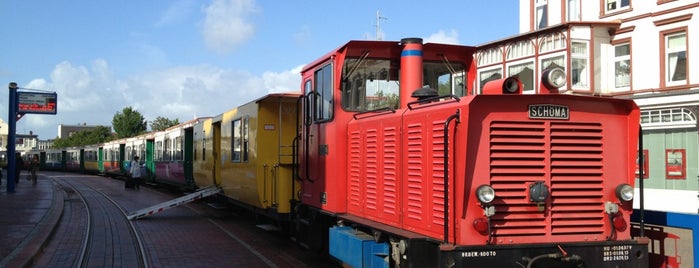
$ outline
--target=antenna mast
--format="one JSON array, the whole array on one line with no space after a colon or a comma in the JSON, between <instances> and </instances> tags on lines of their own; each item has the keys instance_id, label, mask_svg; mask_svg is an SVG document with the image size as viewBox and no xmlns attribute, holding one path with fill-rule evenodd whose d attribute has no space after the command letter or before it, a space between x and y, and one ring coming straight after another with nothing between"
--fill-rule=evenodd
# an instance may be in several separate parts
<instances>
[{"instance_id":1,"label":"antenna mast","mask_svg":"<svg viewBox=\"0 0 699 268\"><path fill-rule=\"evenodd\" d=\"M376 40L382 40L381 35L380 21L383 19L383 20L387 20L389 18L383 17L381 16L379 10L377 10L376 15Z\"/></svg>"}]
</instances>

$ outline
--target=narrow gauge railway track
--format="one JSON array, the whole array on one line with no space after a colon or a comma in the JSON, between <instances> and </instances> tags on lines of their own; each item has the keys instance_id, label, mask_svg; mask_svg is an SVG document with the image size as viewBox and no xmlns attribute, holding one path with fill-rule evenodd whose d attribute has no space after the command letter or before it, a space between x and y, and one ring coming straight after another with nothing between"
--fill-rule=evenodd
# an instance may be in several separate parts
<instances>
[{"instance_id":1,"label":"narrow gauge railway track","mask_svg":"<svg viewBox=\"0 0 699 268\"><path fill-rule=\"evenodd\" d=\"M53 177L54 182L66 193L64 212L56 232L48 247L49 251L37 260L36 266L67 267L149 267L146 254L139 235L133 223L127 220L125 211L112 198L82 182L58 177Z\"/></svg>"},{"instance_id":2,"label":"narrow gauge railway track","mask_svg":"<svg viewBox=\"0 0 699 268\"><path fill-rule=\"evenodd\" d=\"M79 267L78 262L83 267L300 267L339 267L336 262L312 252L304 251L287 238L275 232L266 231L255 226L254 217L235 213L230 210L215 209L202 202L188 204L181 207L170 209L149 217L128 222L129 226L120 225L127 221L122 211L132 211L173 199L180 194L143 187L139 191L125 190L122 181L93 176L51 172L47 172L42 175L54 180L57 186L65 193L63 215L50 240L46 245L42 253L33 260L32 267ZM113 251L105 254L134 255L132 244L137 244L140 252L139 262L122 263L128 260L115 260L111 263L99 263L91 261L79 260L81 248L91 248L91 254L95 254L99 251L105 251L104 247L94 250L94 243L90 246L83 246L87 225L98 226L94 221L95 208L102 211L102 207L84 204L83 198L87 200L98 199L106 206L118 206L122 209L113 208L110 216L103 215L111 220L102 222L110 225L100 227L112 229L101 231L113 236L122 235L127 230L139 235L139 241L123 239L104 240L100 245L108 243L114 247ZM113 243L123 243L119 246ZM93 215L89 216L89 210Z\"/></svg>"}]
</instances>

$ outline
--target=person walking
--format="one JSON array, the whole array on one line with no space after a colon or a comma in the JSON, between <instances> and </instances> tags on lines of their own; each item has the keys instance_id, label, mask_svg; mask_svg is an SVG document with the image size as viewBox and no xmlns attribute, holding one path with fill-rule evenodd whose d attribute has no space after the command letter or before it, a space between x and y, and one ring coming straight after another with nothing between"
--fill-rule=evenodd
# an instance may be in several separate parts
<instances>
[{"instance_id":1,"label":"person walking","mask_svg":"<svg viewBox=\"0 0 699 268\"><path fill-rule=\"evenodd\" d=\"M34 154L29 164L29 169L30 169L32 185L34 186L37 185L37 173L39 169L39 159L38 155Z\"/></svg>"},{"instance_id":2,"label":"person walking","mask_svg":"<svg viewBox=\"0 0 699 268\"><path fill-rule=\"evenodd\" d=\"M131 179L134 183L134 187L136 190L140 190L141 170L141 166L139 162L139 156L134 156L130 164L130 171Z\"/></svg>"},{"instance_id":3,"label":"person walking","mask_svg":"<svg viewBox=\"0 0 699 268\"><path fill-rule=\"evenodd\" d=\"M15 163L16 168L15 169L15 184L19 184L17 183L20 181L20 177L21 169L22 171L25 167L24 166L24 162L22 158L20 153L16 153L15 158L16 158Z\"/></svg>"}]
</instances>

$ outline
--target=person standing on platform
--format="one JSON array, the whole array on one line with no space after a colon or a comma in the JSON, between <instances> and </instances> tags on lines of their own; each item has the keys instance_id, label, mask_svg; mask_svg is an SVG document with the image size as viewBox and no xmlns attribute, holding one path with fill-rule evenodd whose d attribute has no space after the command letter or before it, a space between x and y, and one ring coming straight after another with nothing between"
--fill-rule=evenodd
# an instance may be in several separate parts
<instances>
[{"instance_id":1,"label":"person standing on platform","mask_svg":"<svg viewBox=\"0 0 699 268\"><path fill-rule=\"evenodd\" d=\"M130 169L131 179L133 180L135 189L140 190L141 170L141 166L139 162L139 156L134 156L130 164Z\"/></svg>"},{"instance_id":2,"label":"person standing on platform","mask_svg":"<svg viewBox=\"0 0 699 268\"><path fill-rule=\"evenodd\" d=\"M20 153L16 153L16 157L15 164L16 165L15 172L15 184L18 184L20 177L21 170L24 169L24 162L22 158Z\"/></svg>"},{"instance_id":3,"label":"person standing on platform","mask_svg":"<svg viewBox=\"0 0 699 268\"><path fill-rule=\"evenodd\" d=\"M39 160L38 155L35 154L30 161L29 166L31 174L31 177L32 185L36 185L37 183L37 173L39 169Z\"/></svg>"}]
</instances>

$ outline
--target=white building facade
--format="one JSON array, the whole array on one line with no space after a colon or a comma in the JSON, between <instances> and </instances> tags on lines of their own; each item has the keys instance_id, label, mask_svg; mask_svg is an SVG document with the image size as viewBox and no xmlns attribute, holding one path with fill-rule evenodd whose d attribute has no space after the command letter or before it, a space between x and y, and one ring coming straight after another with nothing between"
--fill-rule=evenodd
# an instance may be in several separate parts
<instances>
[{"instance_id":1,"label":"white building facade","mask_svg":"<svg viewBox=\"0 0 699 268\"><path fill-rule=\"evenodd\" d=\"M653 1L625 0L520 0L520 35L478 46L477 59L478 73L475 84L471 89L473 94L478 94L482 85L487 81L515 75L523 81L526 94L537 94L540 74L553 66L565 67L568 75L565 93L634 99L641 109L645 162L643 167L646 192L645 208L653 210L695 213L699 210L699 133L699 20L699 3L695 0L657 0Z\"/></svg>"}]
</instances>

